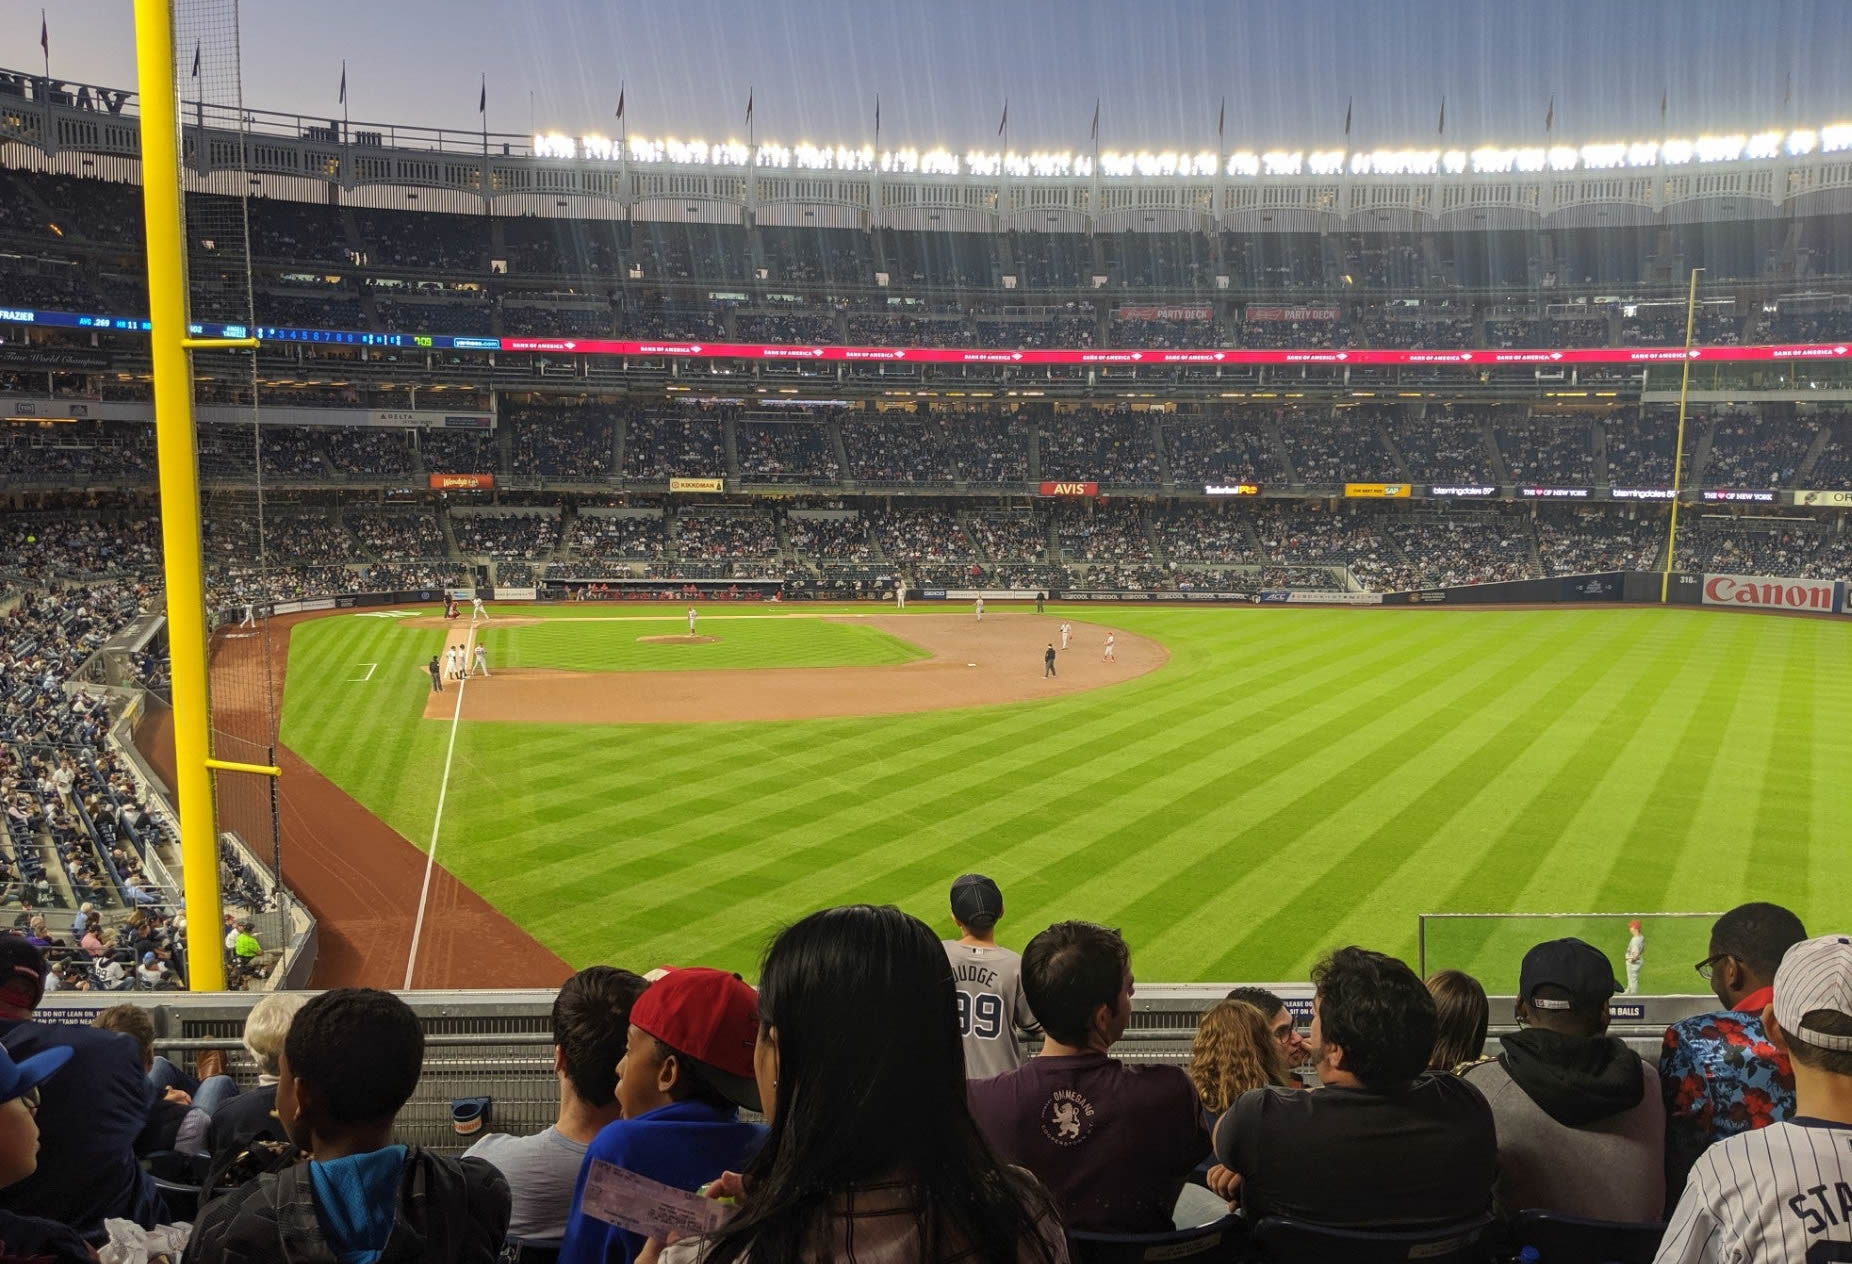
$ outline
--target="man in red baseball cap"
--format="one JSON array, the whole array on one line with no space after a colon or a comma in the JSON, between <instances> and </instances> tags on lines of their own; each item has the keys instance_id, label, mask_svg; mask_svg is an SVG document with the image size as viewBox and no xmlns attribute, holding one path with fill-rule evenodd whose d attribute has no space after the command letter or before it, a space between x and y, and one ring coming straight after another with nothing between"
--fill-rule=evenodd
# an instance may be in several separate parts
<instances>
[{"instance_id":1,"label":"man in red baseball cap","mask_svg":"<svg viewBox=\"0 0 1852 1264\"><path fill-rule=\"evenodd\" d=\"M759 1027L757 995L738 975L695 966L669 971L645 990L632 1006L626 1051L618 1065L616 1094L623 1117L603 1128L590 1145L578 1181L560 1256L561 1264L630 1264L645 1245L643 1236L588 1214L583 1197L589 1175L601 1162L673 1187L694 1190L730 1170L741 1170L764 1139L764 1127L739 1120L739 1108L761 1108L753 1074L753 1053Z\"/></svg>"}]
</instances>

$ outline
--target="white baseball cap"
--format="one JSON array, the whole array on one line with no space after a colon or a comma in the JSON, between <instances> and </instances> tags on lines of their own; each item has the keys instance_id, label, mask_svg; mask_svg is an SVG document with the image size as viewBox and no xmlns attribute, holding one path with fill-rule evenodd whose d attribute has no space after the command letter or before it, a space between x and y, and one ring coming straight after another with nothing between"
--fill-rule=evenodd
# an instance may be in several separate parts
<instances>
[{"instance_id":1,"label":"white baseball cap","mask_svg":"<svg viewBox=\"0 0 1852 1264\"><path fill-rule=\"evenodd\" d=\"M1807 1028L1802 1020L1813 1011L1833 1011L1852 1019L1852 935L1828 935L1796 943L1785 952L1773 985L1775 1018L1784 1034L1817 1047L1837 1051L1852 1051L1852 1035L1831 1034Z\"/></svg>"}]
</instances>

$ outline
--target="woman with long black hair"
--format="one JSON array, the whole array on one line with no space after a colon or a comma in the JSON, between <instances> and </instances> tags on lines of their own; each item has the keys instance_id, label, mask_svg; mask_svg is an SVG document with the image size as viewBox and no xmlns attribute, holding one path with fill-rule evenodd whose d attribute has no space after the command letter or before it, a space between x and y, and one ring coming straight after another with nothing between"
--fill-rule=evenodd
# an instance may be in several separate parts
<instances>
[{"instance_id":1,"label":"woman with long black hair","mask_svg":"<svg viewBox=\"0 0 1852 1264\"><path fill-rule=\"evenodd\" d=\"M736 1187L744 1194L740 1213L713 1234L672 1244L661 1252L661 1264L1067 1264L1066 1242L1048 1196L1028 1173L1001 1164L984 1142L969 1113L954 980L944 950L926 924L896 908L854 905L814 913L781 933L766 954L759 987L761 1026L755 1056L756 1078L771 1127L768 1139Z\"/></svg>"}]
</instances>

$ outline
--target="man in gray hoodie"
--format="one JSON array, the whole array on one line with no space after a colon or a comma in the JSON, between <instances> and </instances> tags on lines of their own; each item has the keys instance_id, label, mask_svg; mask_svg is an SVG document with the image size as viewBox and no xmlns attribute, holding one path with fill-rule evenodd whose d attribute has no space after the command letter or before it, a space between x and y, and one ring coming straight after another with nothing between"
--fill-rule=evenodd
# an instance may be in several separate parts
<instances>
[{"instance_id":1,"label":"man in gray hoodie","mask_svg":"<svg viewBox=\"0 0 1852 1264\"><path fill-rule=\"evenodd\" d=\"M1659 1220L1663 1210L1665 1111L1655 1068L1608 1034L1610 997L1620 990L1606 954L1580 939L1567 938L1536 945L1523 959L1515 1015L1522 1030L1502 1038L1499 1056L1466 1069L1462 1077L1482 1092L1491 1105L1497 1127L1500 1207L1509 1212L1537 1209L1596 1219L1639 1222Z\"/></svg>"}]
</instances>

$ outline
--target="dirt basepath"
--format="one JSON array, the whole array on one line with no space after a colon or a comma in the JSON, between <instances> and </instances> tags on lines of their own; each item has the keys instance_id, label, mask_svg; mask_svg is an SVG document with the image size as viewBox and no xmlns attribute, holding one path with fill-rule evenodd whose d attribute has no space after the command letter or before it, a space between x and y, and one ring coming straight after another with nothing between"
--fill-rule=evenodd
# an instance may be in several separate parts
<instances>
[{"instance_id":1,"label":"dirt basepath","mask_svg":"<svg viewBox=\"0 0 1852 1264\"><path fill-rule=\"evenodd\" d=\"M996 612L979 622L970 614L839 617L871 625L931 652L928 659L889 666L633 672L583 672L530 668L495 669L492 678L473 680L462 701L464 721L583 723L654 723L731 722L897 714L1018 702L1109 687L1156 670L1168 661L1168 652L1155 641L1104 625L1070 620L1074 635L1067 652L1059 652L1058 616ZM425 719L449 720L454 701L434 693L427 702ZM636 622L621 618L598 622L612 637L635 639ZM1051 640L1057 647L1057 677L1043 679L1044 652ZM1102 646L1109 632L1115 639L1115 662L1102 662ZM724 621L705 625L724 630Z\"/></svg>"},{"instance_id":2,"label":"dirt basepath","mask_svg":"<svg viewBox=\"0 0 1852 1264\"><path fill-rule=\"evenodd\" d=\"M277 760L283 774L278 787L284 880L317 918L320 942L313 987L366 986L397 989L402 986L425 864L425 854L284 745L277 746ZM439 865L435 866L414 983L419 988L556 987L572 968ZM216 641L213 655L214 725L227 732L261 742L268 724L261 686L265 637ZM270 677L275 706L280 712L290 627L308 616L281 616L270 621ZM137 740L163 777L173 784L172 731L166 718L145 726Z\"/></svg>"}]
</instances>

